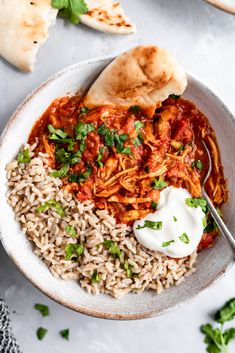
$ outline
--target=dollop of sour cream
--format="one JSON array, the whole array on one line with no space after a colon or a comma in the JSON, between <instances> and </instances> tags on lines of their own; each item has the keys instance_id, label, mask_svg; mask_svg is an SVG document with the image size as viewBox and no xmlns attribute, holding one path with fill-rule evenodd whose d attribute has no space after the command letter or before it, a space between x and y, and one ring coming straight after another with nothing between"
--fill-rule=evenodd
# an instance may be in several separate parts
<instances>
[{"instance_id":1,"label":"dollop of sour cream","mask_svg":"<svg viewBox=\"0 0 235 353\"><path fill-rule=\"evenodd\" d=\"M195 208L191 207L186 204L186 199L193 196L185 189L181 188L177 188L170 186L161 191L160 198L156 211L142 219L134 222L133 231L139 243L151 250L160 252L172 258L179 258L187 256L193 253L198 246L202 236L204 227L203 225L203 221L205 214L200 207Z\"/></svg>"}]
</instances>

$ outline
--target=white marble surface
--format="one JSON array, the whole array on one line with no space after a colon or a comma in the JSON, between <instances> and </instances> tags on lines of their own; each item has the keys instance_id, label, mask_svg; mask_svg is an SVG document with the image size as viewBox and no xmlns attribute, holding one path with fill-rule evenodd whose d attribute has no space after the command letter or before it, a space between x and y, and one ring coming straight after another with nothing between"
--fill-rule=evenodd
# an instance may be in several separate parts
<instances>
[{"instance_id":1,"label":"white marble surface","mask_svg":"<svg viewBox=\"0 0 235 353\"><path fill-rule=\"evenodd\" d=\"M2 130L11 114L24 97L37 85L48 76L66 66L88 58L118 53L134 45L144 43L156 43L174 52L183 66L215 91L235 115L235 18L208 5L201 0L122 0L123 5L137 26L139 31L134 35L125 37L102 34L89 29L82 25L77 27L58 21L48 41L40 52L36 71L31 74L22 74L0 59L0 129ZM40 353L44 351L48 353L81 352L85 353L92 352L134 353L138 352L161 353L195 353L206 352L198 327L209 319L209 315L229 298L235 295L235 268L213 287L202 294L194 301L186 304L176 311L162 317L140 321L124 322L107 321L84 316L73 312L49 300L29 283L12 263L0 245L0 296L4 297L8 303L12 314L13 327L24 353ZM35 302L47 303L50 307L51 313L50 317L43 319L32 309ZM35 332L39 324L50 330L43 342L36 341ZM71 338L69 342L64 341L58 336L58 331L67 327L71 329ZM229 351L234 352L235 344Z\"/></svg>"}]
</instances>

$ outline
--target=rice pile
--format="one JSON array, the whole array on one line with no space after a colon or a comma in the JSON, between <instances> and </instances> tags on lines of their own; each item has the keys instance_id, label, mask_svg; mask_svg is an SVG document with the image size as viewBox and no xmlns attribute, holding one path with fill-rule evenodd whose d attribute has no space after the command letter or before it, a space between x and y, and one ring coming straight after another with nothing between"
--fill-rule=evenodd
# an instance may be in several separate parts
<instances>
[{"instance_id":1,"label":"rice pile","mask_svg":"<svg viewBox=\"0 0 235 353\"><path fill-rule=\"evenodd\" d=\"M33 151L37 146L33 144L24 146L30 149L31 161L27 164L21 164L14 160L6 166L9 190L7 194L8 201L14 210L17 222L19 221L24 232L33 245L33 250L46 264L54 276L63 278L65 280L78 280L82 288L93 294L106 293L118 298L129 292L141 292L146 289L151 289L159 293L165 288L180 284L188 276L195 271L194 264L196 260L196 252L189 257L176 261L158 253L149 250L138 244L131 228L123 224L117 224L114 218L110 216L106 210L95 210L94 205L89 202L81 203L71 194L61 188L62 184L61 180L50 176L51 169L47 165L47 155L40 153L36 156ZM85 252L75 260L66 260L65 248L68 243L83 243ZM48 209L41 213L36 210L42 204L51 199L61 203L65 213L62 217L54 209ZM121 250L121 258L114 258L103 244L105 238L115 241ZM65 229L68 225L73 226L78 234L77 238L71 237ZM132 273L129 278L123 262L126 261ZM98 277L97 283L92 282L92 277L97 271Z\"/></svg>"}]
</instances>

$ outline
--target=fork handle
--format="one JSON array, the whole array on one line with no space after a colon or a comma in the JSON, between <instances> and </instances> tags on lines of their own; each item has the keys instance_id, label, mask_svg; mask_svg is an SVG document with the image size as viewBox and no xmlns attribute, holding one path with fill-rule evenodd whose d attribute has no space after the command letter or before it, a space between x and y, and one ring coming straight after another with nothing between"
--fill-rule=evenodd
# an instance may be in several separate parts
<instances>
[{"instance_id":1,"label":"fork handle","mask_svg":"<svg viewBox=\"0 0 235 353\"><path fill-rule=\"evenodd\" d=\"M233 252L233 253L235 257L235 239L228 229L227 227L220 216L219 215L215 207L209 197L205 191L206 190L202 190L202 196L206 199L210 212L214 219L217 224L220 231L224 237L228 242Z\"/></svg>"}]
</instances>

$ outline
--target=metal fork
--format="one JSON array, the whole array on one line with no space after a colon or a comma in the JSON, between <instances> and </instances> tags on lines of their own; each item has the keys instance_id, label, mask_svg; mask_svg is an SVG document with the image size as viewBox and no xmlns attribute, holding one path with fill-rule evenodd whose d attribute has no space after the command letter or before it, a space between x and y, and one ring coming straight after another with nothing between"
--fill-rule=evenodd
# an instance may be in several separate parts
<instances>
[{"instance_id":1,"label":"metal fork","mask_svg":"<svg viewBox=\"0 0 235 353\"><path fill-rule=\"evenodd\" d=\"M216 209L205 190L205 184L209 177L211 173L212 167L212 162L210 152L207 147L204 141L202 141L203 144L208 156L209 166L208 171L202 185L202 195L205 199L207 202L208 208L212 216L217 224L220 231L229 244L235 256L235 239L230 232L222 219L218 213Z\"/></svg>"}]
</instances>

